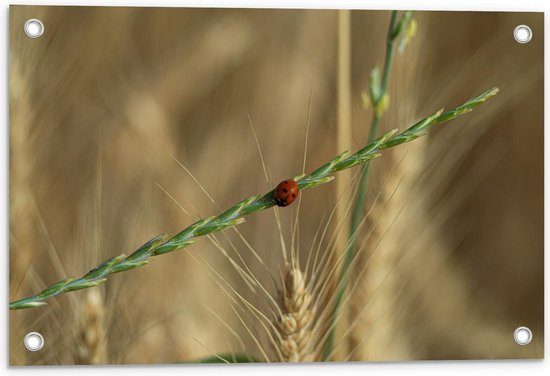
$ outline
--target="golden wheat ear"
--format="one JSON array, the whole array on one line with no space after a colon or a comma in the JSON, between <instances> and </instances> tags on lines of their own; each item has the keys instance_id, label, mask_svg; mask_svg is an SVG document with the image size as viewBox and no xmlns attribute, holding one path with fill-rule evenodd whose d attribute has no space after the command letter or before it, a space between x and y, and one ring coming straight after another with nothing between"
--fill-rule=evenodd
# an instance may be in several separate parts
<instances>
[{"instance_id":1,"label":"golden wheat ear","mask_svg":"<svg viewBox=\"0 0 550 376\"><path fill-rule=\"evenodd\" d=\"M107 358L106 333L105 328L105 307L103 297L99 289L92 289L87 292L84 302L81 307L81 320L76 333L76 360L77 364L103 364L108 363Z\"/></svg>"},{"instance_id":2,"label":"golden wheat ear","mask_svg":"<svg viewBox=\"0 0 550 376\"><path fill-rule=\"evenodd\" d=\"M312 304L312 296L305 282L304 275L296 265L286 264L284 275L284 289L281 301L281 313L277 326L280 333L279 345L282 356L281 361L288 362L307 362L313 360L312 352L313 348L312 334L311 329L315 313Z\"/></svg>"}]
</instances>

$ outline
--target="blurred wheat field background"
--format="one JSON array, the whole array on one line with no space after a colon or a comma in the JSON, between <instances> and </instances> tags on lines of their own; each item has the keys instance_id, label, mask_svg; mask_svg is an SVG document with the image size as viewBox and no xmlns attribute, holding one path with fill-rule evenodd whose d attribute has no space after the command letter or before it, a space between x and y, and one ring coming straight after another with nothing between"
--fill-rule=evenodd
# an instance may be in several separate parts
<instances>
[{"instance_id":1,"label":"blurred wheat field background","mask_svg":"<svg viewBox=\"0 0 550 376\"><path fill-rule=\"evenodd\" d=\"M131 252L152 237L165 232L175 233L202 217L216 214L250 195L266 192L282 180L302 172L305 151L307 173L349 147L354 151L366 144L372 108L364 109L361 100L373 66L383 64L390 11L375 11L290 10L65 7L10 6L10 301L29 296L67 276L81 276L108 257ZM442 107L450 108L492 86L500 87L500 94L487 104L409 144L388 150L371 165L364 222L357 239L360 245L330 360L380 361L385 360L537 358L543 357L543 15L534 13L413 12L419 28L403 54L396 53L389 83L390 105L381 122L381 130L402 129ZM336 175L336 181L302 193L300 204L279 210L281 230L272 209L246 217L247 222L183 250L159 257L142 269L114 275L104 285L51 299L48 306L10 312L10 365L72 364L135 364L188 362L218 354L244 354L261 361L287 360L284 326L265 327L261 315L275 322L279 314L300 318L312 355L289 360L318 361L328 322L319 312L334 294L337 274L311 268L314 250L319 249L318 266L340 263L359 170ZM40 331L47 341L43 351L28 353L21 340L28 331ZM35 41L26 37L21 26L28 18L39 18L45 23L45 34ZM523 348L513 343L512 331L522 324L533 329L534 341ZM511 35L518 24L529 24L534 34L532 42L520 46ZM296 253L303 275L283 263L281 237L288 252ZM301 293L275 313L270 300L281 302L290 284ZM260 290L235 269L236 264L248 269L267 291ZM309 288L315 283L326 286L321 297ZM258 146L271 182L266 182ZM349 86L341 84L348 71ZM253 314L244 301L257 309Z\"/></svg>"}]
</instances>

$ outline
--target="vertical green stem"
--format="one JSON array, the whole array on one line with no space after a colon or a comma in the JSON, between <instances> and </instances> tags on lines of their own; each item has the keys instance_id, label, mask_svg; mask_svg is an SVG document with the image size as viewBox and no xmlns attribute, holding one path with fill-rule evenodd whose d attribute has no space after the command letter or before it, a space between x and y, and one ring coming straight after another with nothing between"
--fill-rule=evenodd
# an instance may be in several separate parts
<instances>
[{"instance_id":1,"label":"vertical green stem","mask_svg":"<svg viewBox=\"0 0 550 376\"><path fill-rule=\"evenodd\" d=\"M365 194L367 190L367 181L369 174L370 163L367 163L363 169L355 198L355 205L353 209L351 220L351 231L350 233L353 240L353 235L356 232L363 215L363 206L365 202ZM386 58L384 62L384 71L382 77L381 93L380 97L382 98L386 93L388 86L393 58L393 47L395 40L393 33L397 20L397 11L393 10L391 15L390 26L388 30L388 40L386 44ZM378 127L380 123L379 111L373 111L370 131L368 141L369 143L373 141L378 133ZM352 240L347 247L353 249L356 241ZM350 265L345 266L345 270ZM349 258L351 263L351 254Z\"/></svg>"},{"instance_id":2,"label":"vertical green stem","mask_svg":"<svg viewBox=\"0 0 550 376\"><path fill-rule=\"evenodd\" d=\"M362 217L370 165L370 162L363 167L358 188L356 195L356 199L352 214L351 229L351 237L356 232ZM389 29L388 32L386 53L382 80L381 87L381 98L386 94L391 68L393 60L395 39L392 35L396 24L397 11L392 11ZM380 117L378 111L373 111L373 115L368 140L369 143L373 141L376 137L378 132ZM348 248L353 250L355 243L352 239Z\"/></svg>"},{"instance_id":3,"label":"vertical green stem","mask_svg":"<svg viewBox=\"0 0 550 376\"><path fill-rule=\"evenodd\" d=\"M331 324L324 351L323 356L324 361L328 360L333 350L337 318L342 299L344 295L347 285L346 280L349 268L354 256L356 233L362 218L370 163L367 163L362 170L357 192L351 220L350 239L346 248L336 296L334 310L331 316ZM395 29L397 22L397 11L392 11L391 16L387 39L386 52L383 74L381 85L381 99L386 94L394 53L394 43L396 38ZM375 140L378 130L380 118L380 113L375 110L376 103L373 103L373 116L369 133L368 142Z\"/></svg>"}]
</instances>

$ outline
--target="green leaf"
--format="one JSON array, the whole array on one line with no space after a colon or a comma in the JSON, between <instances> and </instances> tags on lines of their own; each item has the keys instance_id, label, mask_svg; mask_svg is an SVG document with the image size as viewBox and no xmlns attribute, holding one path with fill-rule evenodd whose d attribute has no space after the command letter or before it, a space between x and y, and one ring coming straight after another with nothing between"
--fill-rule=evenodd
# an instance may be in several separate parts
<instances>
[{"instance_id":1,"label":"green leaf","mask_svg":"<svg viewBox=\"0 0 550 376\"><path fill-rule=\"evenodd\" d=\"M403 134L410 135L417 133L422 132L431 126L435 124L440 122L440 118L442 113L443 113L443 109L441 109L416 123L412 126L407 129Z\"/></svg>"},{"instance_id":2,"label":"green leaf","mask_svg":"<svg viewBox=\"0 0 550 376\"><path fill-rule=\"evenodd\" d=\"M348 156L350 152L348 151L344 151L323 165L312 172L309 176L310 179L316 179L317 177L321 177L325 175L327 173L329 173L333 172L333 168L338 162L342 160ZM299 188L302 189L302 187Z\"/></svg>"},{"instance_id":3,"label":"green leaf","mask_svg":"<svg viewBox=\"0 0 550 376\"><path fill-rule=\"evenodd\" d=\"M219 221L226 221L226 220L234 218L236 216L240 215L242 208L247 206L261 197L260 195L254 195L240 202L233 207L227 210L218 216L217 219Z\"/></svg>"},{"instance_id":4,"label":"green leaf","mask_svg":"<svg viewBox=\"0 0 550 376\"><path fill-rule=\"evenodd\" d=\"M374 110L375 116L380 119L389 107L390 99L389 94L386 93L381 96L379 100L374 107Z\"/></svg>"},{"instance_id":5,"label":"green leaf","mask_svg":"<svg viewBox=\"0 0 550 376\"><path fill-rule=\"evenodd\" d=\"M438 120L439 124L453 119L459 116L469 112L474 108L479 105L483 103L494 96L500 91L495 87L482 93L476 97L469 100L456 108L446 112L442 114Z\"/></svg>"},{"instance_id":6,"label":"green leaf","mask_svg":"<svg viewBox=\"0 0 550 376\"><path fill-rule=\"evenodd\" d=\"M380 70L376 65L372 70L369 77L369 83L370 95L372 102L375 108L382 95L381 80Z\"/></svg>"},{"instance_id":7,"label":"green leaf","mask_svg":"<svg viewBox=\"0 0 550 376\"><path fill-rule=\"evenodd\" d=\"M370 153L368 154L356 154L343 161L339 162L335 167L337 170L343 170L352 167L356 165L365 163L380 156L380 154L376 154Z\"/></svg>"},{"instance_id":8,"label":"green leaf","mask_svg":"<svg viewBox=\"0 0 550 376\"><path fill-rule=\"evenodd\" d=\"M158 255L175 251L182 248L186 247L196 242L192 239L172 239L157 248L153 251L153 255L157 256Z\"/></svg>"},{"instance_id":9,"label":"green leaf","mask_svg":"<svg viewBox=\"0 0 550 376\"><path fill-rule=\"evenodd\" d=\"M398 23L393 30L391 34L391 39L394 40L399 37L401 32L407 28L409 23L411 20L413 12L411 11L405 11L403 15Z\"/></svg>"},{"instance_id":10,"label":"green leaf","mask_svg":"<svg viewBox=\"0 0 550 376\"><path fill-rule=\"evenodd\" d=\"M363 148L358 151L355 155L361 155L361 156L376 152L377 150L381 149L381 147L387 143L389 139L393 138L397 131L396 129L387 132L377 139L370 144L367 145Z\"/></svg>"},{"instance_id":11,"label":"green leaf","mask_svg":"<svg viewBox=\"0 0 550 376\"><path fill-rule=\"evenodd\" d=\"M17 302L10 303L9 308L11 310L16 310L21 309L32 308L47 305L47 303L46 302L38 301L31 301L27 302L19 301L15 301Z\"/></svg>"},{"instance_id":12,"label":"green leaf","mask_svg":"<svg viewBox=\"0 0 550 376\"><path fill-rule=\"evenodd\" d=\"M240 224L244 222L244 218L241 217L236 219L220 223L216 221L212 223L210 223L197 230L195 234L197 236L201 236L209 234L213 232L220 231Z\"/></svg>"},{"instance_id":13,"label":"green leaf","mask_svg":"<svg viewBox=\"0 0 550 376\"><path fill-rule=\"evenodd\" d=\"M111 269L111 273L117 273L137 268L141 267L146 265L152 261L152 259L145 259L147 260L131 261L125 261L122 263L117 265Z\"/></svg>"},{"instance_id":14,"label":"green leaf","mask_svg":"<svg viewBox=\"0 0 550 376\"><path fill-rule=\"evenodd\" d=\"M67 278L54 284L40 292L37 296L38 298L43 299L50 297L57 294L61 292L62 288L69 283L75 280L75 279L76 278L72 277L71 278Z\"/></svg>"},{"instance_id":15,"label":"green leaf","mask_svg":"<svg viewBox=\"0 0 550 376\"><path fill-rule=\"evenodd\" d=\"M121 255L107 259L102 263L82 277L82 279L95 279L104 275L108 274L110 269L115 265L119 263L126 258L126 254L121 254Z\"/></svg>"},{"instance_id":16,"label":"green leaf","mask_svg":"<svg viewBox=\"0 0 550 376\"><path fill-rule=\"evenodd\" d=\"M86 281L78 282L76 281L66 286L63 290L63 292L69 292L87 288L94 287L106 281L106 277L101 279L92 281Z\"/></svg>"},{"instance_id":17,"label":"green leaf","mask_svg":"<svg viewBox=\"0 0 550 376\"><path fill-rule=\"evenodd\" d=\"M127 260L131 261L139 259L143 257L149 257L152 253L151 251L156 248L161 244L168 238L168 234L162 234L155 237L143 244L138 250L134 251L131 255L127 257Z\"/></svg>"},{"instance_id":18,"label":"green leaf","mask_svg":"<svg viewBox=\"0 0 550 376\"><path fill-rule=\"evenodd\" d=\"M333 176L328 176L326 177L315 179L305 179L299 182L298 186L300 190L304 190L323 184L327 183L335 179L334 178Z\"/></svg>"}]
</instances>

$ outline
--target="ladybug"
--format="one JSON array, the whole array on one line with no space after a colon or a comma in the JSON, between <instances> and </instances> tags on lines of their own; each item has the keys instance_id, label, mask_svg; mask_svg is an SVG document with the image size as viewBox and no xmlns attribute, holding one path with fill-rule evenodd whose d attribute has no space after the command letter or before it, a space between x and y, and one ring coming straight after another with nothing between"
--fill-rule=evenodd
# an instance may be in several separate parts
<instances>
[{"instance_id":1,"label":"ladybug","mask_svg":"<svg viewBox=\"0 0 550 376\"><path fill-rule=\"evenodd\" d=\"M299 193L299 188L296 182L292 179L288 179L283 181L276 186L274 193L274 199L276 204L281 207L285 207L291 204L298 197Z\"/></svg>"}]
</instances>

